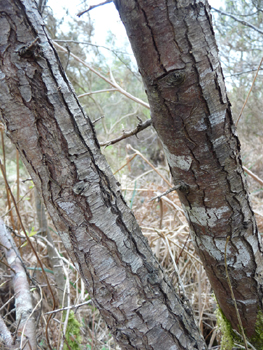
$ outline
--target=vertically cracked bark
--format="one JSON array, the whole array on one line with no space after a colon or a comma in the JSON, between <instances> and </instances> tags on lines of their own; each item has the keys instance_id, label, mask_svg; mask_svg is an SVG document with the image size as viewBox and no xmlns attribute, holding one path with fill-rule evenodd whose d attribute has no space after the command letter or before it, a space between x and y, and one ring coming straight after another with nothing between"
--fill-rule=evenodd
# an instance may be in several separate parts
<instances>
[{"instance_id":1,"label":"vertically cracked bark","mask_svg":"<svg viewBox=\"0 0 263 350\"><path fill-rule=\"evenodd\" d=\"M86 118L70 84L67 79L45 32L45 28L34 3L30 0L0 0L0 115L6 126L6 131L19 150L37 188L42 195L50 215L68 251L71 255L85 282L87 288L114 336L123 349L154 349L158 350L181 349L206 349L205 344L195 324L191 312L175 293L159 266L139 228L132 213L124 201L114 178L100 151L90 120Z\"/></svg>"},{"instance_id":2,"label":"vertically cracked bark","mask_svg":"<svg viewBox=\"0 0 263 350\"><path fill-rule=\"evenodd\" d=\"M227 97L210 15L209 6L206 0L114 0L115 4L123 21L141 72L150 104L153 124L162 142L175 184L181 185L178 193L191 229L191 233L197 252L202 260L219 304L227 318L235 329L239 329L235 310L226 279L224 257L226 238L230 237L227 252L227 265L242 321L247 335L253 336L258 311L262 309L263 260L261 243L252 209L250 204L240 158L240 147L231 115L230 104Z\"/></svg>"}]
</instances>

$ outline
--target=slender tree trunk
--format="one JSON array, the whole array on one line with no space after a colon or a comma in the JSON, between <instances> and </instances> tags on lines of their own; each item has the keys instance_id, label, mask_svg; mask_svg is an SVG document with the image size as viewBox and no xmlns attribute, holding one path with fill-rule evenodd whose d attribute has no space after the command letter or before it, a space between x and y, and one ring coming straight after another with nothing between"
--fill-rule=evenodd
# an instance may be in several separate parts
<instances>
[{"instance_id":1,"label":"slender tree trunk","mask_svg":"<svg viewBox=\"0 0 263 350\"><path fill-rule=\"evenodd\" d=\"M30 0L0 0L0 115L6 127L6 132L19 150L37 188L41 192L48 211L68 251L80 272L89 292L116 339L123 349L154 349L158 350L193 349L206 349L205 344L194 321L191 311L181 300L167 280L151 251L146 239L142 234L132 213L124 201L117 184L100 150L91 122L84 114L72 88L65 75L48 37L34 2Z\"/></svg>"},{"instance_id":2,"label":"slender tree trunk","mask_svg":"<svg viewBox=\"0 0 263 350\"><path fill-rule=\"evenodd\" d=\"M153 124L162 142L175 184L178 185L178 193L191 229L192 240L203 263L220 306L233 328L239 329L236 313L226 277L225 266L225 252L226 238L230 238L227 248L226 258L228 271L245 331L248 336L253 336L258 312L262 311L263 273L263 264L261 240L250 203L240 157L240 147L231 115L230 104L227 97L210 15L209 6L206 0L128 0L114 0L115 4L123 21L141 72L150 104Z\"/></svg>"},{"instance_id":3,"label":"slender tree trunk","mask_svg":"<svg viewBox=\"0 0 263 350\"><path fill-rule=\"evenodd\" d=\"M21 257L9 230L5 226L1 218L0 220L0 242L5 254L7 262L12 270L11 272L12 276L12 282L15 296L16 316L17 327L18 327L17 331L19 342L19 347L25 350L37 350L37 344L34 313L32 315L33 309L32 298L30 292L30 287L27 278L26 272L22 263ZM11 345L13 339L8 336L7 341L8 339L7 345ZM5 332L5 334L9 334Z\"/></svg>"}]
</instances>

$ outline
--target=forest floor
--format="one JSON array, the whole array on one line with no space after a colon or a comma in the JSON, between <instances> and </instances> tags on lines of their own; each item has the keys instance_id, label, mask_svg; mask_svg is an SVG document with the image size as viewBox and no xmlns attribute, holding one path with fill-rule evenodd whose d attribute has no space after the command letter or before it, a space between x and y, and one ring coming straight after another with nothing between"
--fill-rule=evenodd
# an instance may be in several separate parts
<instances>
[{"instance_id":1,"label":"forest floor","mask_svg":"<svg viewBox=\"0 0 263 350\"><path fill-rule=\"evenodd\" d=\"M210 349L219 349L221 336L217 325L216 312L217 304L203 266L193 247L189 233L189 228L176 192L172 192L164 196L160 200L152 198L164 193L168 188L166 181L170 181L165 164L151 168L137 176L133 175L132 163L128 163L125 170L118 172L116 176L122 185L123 195L136 216L141 228L157 258L172 282L177 292L182 294L182 286L193 308L196 321ZM72 309L68 323L72 326L71 341L72 350L90 349L95 350L104 350L119 349L98 311L93 305L78 273L73 267L58 235L49 219L49 228L58 250L63 257L64 268L67 272L65 277L70 284L70 305L86 304ZM51 297L42 273L39 268L36 258L28 244L26 244L14 209L10 213L9 209L12 203L8 203L4 182L1 180L1 207L0 214L4 221L14 232L13 236L29 275L33 299L35 305L40 302L35 314L37 321L37 333L39 349L47 349L45 337L45 329L47 314L52 308ZM8 145L8 158L6 162L8 177L11 188L19 202L18 206L22 221L38 255L44 265L50 282L57 298L54 276L47 253L47 244L40 238L39 225L35 204L34 187L21 163L17 166L15 150ZM11 284L10 273L3 253L1 250L0 277L0 306L1 314L10 330L14 333L16 329L13 288ZM263 179L262 142L244 145L244 161L246 166ZM255 213L260 234L263 235L263 188L258 182L247 176L253 209ZM66 311L54 313L49 329L49 339L54 349L60 349L62 339L61 334ZM79 340L75 345L74 338ZM125 158L121 161L125 165ZM63 349L68 349L65 344ZM19 181L19 190L17 185Z\"/></svg>"}]
</instances>

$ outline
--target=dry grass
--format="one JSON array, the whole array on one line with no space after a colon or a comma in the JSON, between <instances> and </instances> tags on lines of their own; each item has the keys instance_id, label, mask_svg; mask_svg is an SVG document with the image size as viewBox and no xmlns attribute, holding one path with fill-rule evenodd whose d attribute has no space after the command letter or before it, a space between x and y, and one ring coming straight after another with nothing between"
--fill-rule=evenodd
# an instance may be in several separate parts
<instances>
[{"instance_id":1,"label":"dry grass","mask_svg":"<svg viewBox=\"0 0 263 350\"><path fill-rule=\"evenodd\" d=\"M176 192L172 192L163 197L160 201L150 199L164 192L168 189L167 183L153 169L132 180L127 167L116 175L122 184L123 192L127 202L132 208L144 234L148 239L150 245L163 268L170 278L177 292L182 295L184 293L189 300L193 308L196 321L208 344L215 349L220 345L220 335L217 329L215 313L216 303L208 280L203 267L195 251L190 239L188 226ZM67 254L52 224L48 222L57 248L64 258L63 263L66 270L65 276L70 283L70 305L77 305L88 301L87 304L74 309L76 319L80 322L82 341L81 349L103 350L119 349L96 308L92 305L79 274L72 266ZM6 191L2 179L0 196L1 210L0 216L4 216L5 221L14 231L14 236L30 278L34 303L41 302L36 310L38 343L40 349L47 349L44 331L47 317L46 313L53 309L49 291L37 264L36 258L28 245L22 246L25 241L13 209L11 218L7 202ZM50 283L56 293L54 274L50 273L51 266L47 254L47 245L37 232L39 225L36 214L32 181L25 181L28 177L25 170L20 165L19 182L19 210L25 227L28 233L35 233L32 237L33 244L47 272ZM1 313L11 331L15 333L16 327L14 308L14 300L10 280L10 271L4 263L5 259L1 251L0 278L0 303ZM253 193L251 197L261 233L263 231L263 196L258 185L248 179ZM49 330L50 342L55 349L59 349L61 342L61 330L63 325L62 312L58 312L53 315ZM8 176L12 190L17 196L16 162L7 161ZM252 170L262 176L261 170L257 168L263 161L259 153ZM161 167L157 170L166 178L168 173L166 167ZM9 154L15 154L14 150L9 144L6 148Z\"/></svg>"}]
</instances>

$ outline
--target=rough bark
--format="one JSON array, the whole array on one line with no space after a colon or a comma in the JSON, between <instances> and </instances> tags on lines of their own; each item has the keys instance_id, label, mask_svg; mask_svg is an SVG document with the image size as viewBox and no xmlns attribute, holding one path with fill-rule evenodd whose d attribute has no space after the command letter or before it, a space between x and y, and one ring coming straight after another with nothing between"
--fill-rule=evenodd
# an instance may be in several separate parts
<instances>
[{"instance_id":1,"label":"rough bark","mask_svg":"<svg viewBox=\"0 0 263 350\"><path fill-rule=\"evenodd\" d=\"M225 273L224 252L227 237L231 237L227 251L227 266L245 331L248 336L253 335L258 311L262 309L262 291L263 263L261 242L248 194L240 157L240 147L231 115L230 104L227 97L211 20L209 5L206 0L114 0L127 32L144 82L150 105L153 124L162 142L175 184L180 186L178 193L190 226L192 239L205 268L219 304L225 315L235 329L239 328Z\"/></svg>"},{"instance_id":2,"label":"rough bark","mask_svg":"<svg viewBox=\"0 0 263 350\"><path fill-rule=\"evenodd\" d=\"M191 312L176 294L160 268L139 228L133 215L122 198L118 185L99 150L99 146L90 121L84 114L72 88L59 62L57 55L46 34L43 23L34 3L30 0L0 0L0 115L6 127L6 131L18 149L38 190L42 195L49 213L68 251L80 272L88 290L117 341L123 349L206 349L205 344L195 324Z\"/></svg>"}]
</instances>

